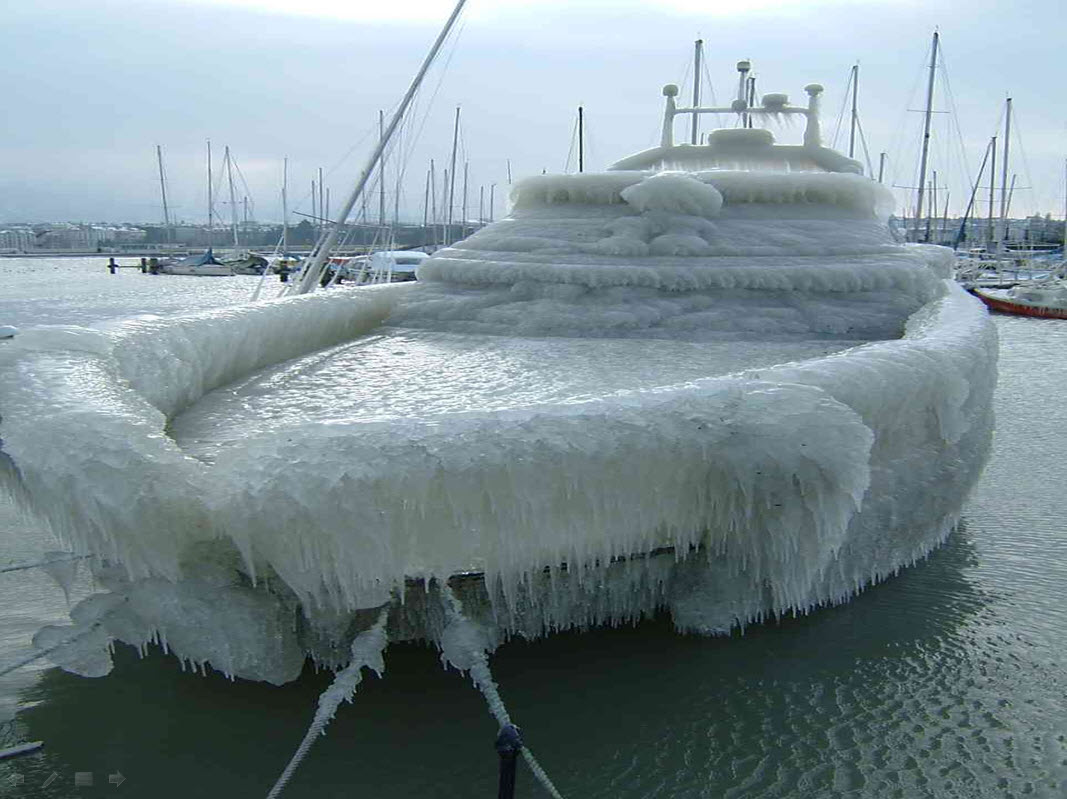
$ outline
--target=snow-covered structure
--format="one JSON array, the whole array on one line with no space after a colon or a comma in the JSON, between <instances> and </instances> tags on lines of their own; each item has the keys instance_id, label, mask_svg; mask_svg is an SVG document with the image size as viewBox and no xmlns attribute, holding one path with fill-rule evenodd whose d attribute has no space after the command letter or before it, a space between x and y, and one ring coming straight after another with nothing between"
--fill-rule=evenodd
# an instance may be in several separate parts
<instances>
[{"instance_id":1,"label":"snow-covered structure","mask_svg":"<svg viewBox=\"0 0 1067 799\"><path fill-rule=\"evenodd\" d=\"M102 592L72 613L83 638L55 657L83 673L106 673L109 638L142 646L156 638L186 659L244 677L280 682L296 677L307 654L330 666L344 664L348 645L390 602L389 635L441 638L446 616L433 581L448 581L491 644L513 634L536 636L560 628L631 621L665 607L680 630L716 633L759 619L841 601L926 554L950 532L989 452L997 344L986 310L951 281L951 251L895 242L886 225L891 197L851 160L820 146L817 119L818 86L809 86L807 108L770 94L758 109L739 99L728 109L679 109L669 86L662 146L623 160L604 173L533 177L515 186L512 215L424 261L417 282L344 289L168 319L136 319L103 329L37 327L0 346L1 469L7 485L79 553L94 553ZM758 127L716 131L701 145L675 145L669 136L675 115L724 110L752 119L799 114L807 118L803 145L783 146ZM42 645L74 630L44 630Z\"/></svg>"}]
</instances>

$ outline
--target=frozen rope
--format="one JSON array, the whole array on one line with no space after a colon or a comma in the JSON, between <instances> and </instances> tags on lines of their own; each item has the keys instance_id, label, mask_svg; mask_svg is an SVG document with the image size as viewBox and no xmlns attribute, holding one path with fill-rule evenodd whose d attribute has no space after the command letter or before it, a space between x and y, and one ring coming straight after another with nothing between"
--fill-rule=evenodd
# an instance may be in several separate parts
<instances>
[{"instance_id":1,"label":"frozen rope","mask_svg":"<svg viewBox=\"0 0 1067 799\"><path fill-rule=\"evenodd\" d=\"M53 564L87 559L93 557L93 555L76 555L72 554L67 556L50 558L31 562L18 563L0 567L0 573L11 572L46 567Z\"/></svg>"},{"instance_id":2,"label":"frozen rope","mask_svg":"<svg viewBox=\"0 0 1067 799\"><path fill-rule=\"evenodd\" d=\"M102 619L97 621L70 638L64 640L44 649L27 656L20 660L0 668L0 678L22 667L42 658L63 647L76 642L98 629L102 624Z\"/></svg>"},{"instance_id":3,"label":"frozen rope","mask_svg":"<svg viewBox=\"0 0 1067 799\"><path fill-rule=\"evenodd\" d=\"M351 659L348 665L336 675L332 683L320 696L313 720L293 756L268 794L266 799L276 799L289 781L319 735L324 733L325 727L333 718L342 701L351 702L362 678L362 667L372 668L380 677L384 670L383 652L387 643L385 626L393 603L389 603L383 607L375 624L355 637L351 646Z\"/></svg>"},{"instance_id":4,"label":"frozen rope","mask_svg":"<svg viewBox=\"0 0 1067 799\"><path fill-rule=\"evenodd\" d=\"M502 728L513 724L489 669L485 647L477 643L480 633L475 624L464 616L462 603L455 595L446 581L439 581L444 602L447 621L446 634L452 629L456 634L453 638L468 644L460 654L452 650L452 657L448 656L445 640L440 641L444 655L454 666L469 673L475 685L485 697L490 712ZM528 747L524 745L521 750L523 757L536 778L553 799L564 799ZM452 658L458 654L458 662Z\"/></svg>"}]
</instances>

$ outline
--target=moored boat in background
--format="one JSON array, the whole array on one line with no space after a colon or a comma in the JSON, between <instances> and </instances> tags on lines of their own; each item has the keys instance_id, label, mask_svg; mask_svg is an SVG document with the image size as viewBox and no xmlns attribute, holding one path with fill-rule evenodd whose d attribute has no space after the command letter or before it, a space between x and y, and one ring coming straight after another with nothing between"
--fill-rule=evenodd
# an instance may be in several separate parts
<instances>
[{"instance_id":1,"label":"moored boat in background","mask_svg":"<svg viewBox=\"0 0 1067 799\"><path fill-rule=\"evenodd\" d=\"M160 263L157 270L163 274L176 275L225 276L233 275L234 271L231 265L222 262L215 258L213 251L210 247L206 252L181 259Z\"/></svg>"},{"instance_id":2,"label":"moored boat in background","mask_svg":"<svg viewBox=\"0 0 1067 799\"><path fill-rule=\"evenodd\" d=\"M1055 280L1025 285L1018 285L1005 289L975 287L971 289L971 293L978 297L986 306L995 311L1017 315L1046 318L1067 319L1067 281Z\"/></svg>"}]
</instances>

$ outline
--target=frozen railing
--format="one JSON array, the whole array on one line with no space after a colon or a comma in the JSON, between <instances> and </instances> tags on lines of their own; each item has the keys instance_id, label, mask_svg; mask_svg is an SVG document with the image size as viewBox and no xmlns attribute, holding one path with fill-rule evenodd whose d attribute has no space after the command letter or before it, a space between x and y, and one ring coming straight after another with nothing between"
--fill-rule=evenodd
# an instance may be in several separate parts
<instances>
[{"instance_id":1,"label":"frozen railing","mask_svg":"<svg viewBox=\"0 0 1067 799\"><path fill-rule=\"evenodd\" d=\"M802 115L807 119L804 135L804 145L810 147L821 147L821 137L818 120L819 98L824 88L818 84L809 84L803 89L809 96L808 107L790 106L786 95L776 93L763 95L761 106L755 105L754 86L747 77L751 66L749 61L739 61L737 67L740 77L737 98L727 107L678 107L674 98L679 94L678 85L668 84L663 87L663 94L666 98L661 144L664 148L673 146L673 127L675 117L679 115L721 114L738 114L746 124L751 116L777 117L785 115Z\"/></svg>"}]
</instances>

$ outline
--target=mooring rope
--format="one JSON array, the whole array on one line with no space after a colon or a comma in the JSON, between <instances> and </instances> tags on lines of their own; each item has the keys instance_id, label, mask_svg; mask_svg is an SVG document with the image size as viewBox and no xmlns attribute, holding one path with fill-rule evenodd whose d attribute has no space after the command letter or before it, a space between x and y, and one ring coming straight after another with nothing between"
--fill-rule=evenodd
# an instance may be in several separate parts
<instances>
[{"instance_id":1,"label":"mooring rope","mask_svg":"<svg viewBox=\"0 0 1067 799\"><path fill-rule=\"evenodd\" d=\"M464 664L476 686L484 696L491 714L501 727L513 725L491 673L485 648L473 647L466 653L471 660ZM449 620L449 625L464 625L473 630L476 626L463 615L463 606L446 581L439 581L445 601L446 616ZM564 799L527 746L523 745L520 752L534 775L553 799ZM454 663L458 668L462 668L461 664Z\"/></svg>"},{"instance_id":2,"label":"mooring rope","mask_svg":"<svg viewBox=\"0 0 1067 799\"><path fill-rule=\"evenodd\" d=\"M79 555L71 554L67 556L41 560L37 561L12 564L7 566L0 566L0 573L11 572L46 567L55 564L82 560L94 557L93 555Z\"/></svg>"},{"instance_id":3,"label":"mooring rope","mask_svg":"<svg viewBox=\"0 0 1067 799\"><path fill-rule=\"evenodd\" d=\"M317 738L333 718L342 701L351 701L362 678L362 667L372 668L379 676L385 671L382 654L387 643L385 626L393 603L383 606L375 625L357 635L351 646L352 657L348 665L336 675L330 686L320 695L315 715L303 739L275 784L268 794L266 799L276 799L289 781Z\"/></svg>"},{"instance_id":4,"label":"mooring rope","mask_svg":"<svg viewBox=\"0 0 1067 799\"><path fill-rule=\"evenodd\" d=\"M79 632L78 634L37 652L11 664L0 668L0 678L22 667L42 658L63 647L76 642L98 629L102 624L102 620L98 620L87 628Z\"/></svg>"}]
</instances>

